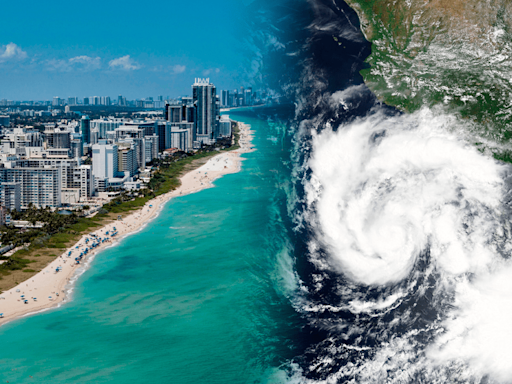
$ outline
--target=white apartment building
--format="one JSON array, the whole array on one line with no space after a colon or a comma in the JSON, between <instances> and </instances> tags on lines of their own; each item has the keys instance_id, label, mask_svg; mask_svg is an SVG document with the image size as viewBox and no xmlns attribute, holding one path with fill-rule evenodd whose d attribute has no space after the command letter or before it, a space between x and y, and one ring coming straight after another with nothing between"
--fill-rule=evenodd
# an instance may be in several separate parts
<instances>
[{"instance_id":1,"label":"white apartment building","mask_svg":"<svg viewBox=\"0 0 512 384\"><path fill-rule=\"evenodd\" d=\"M190 130L174 128L171 131L171 144L170 148L176 148L183 151L187 152L192 148L189 144L190 132L188 131Z\"/></svg>"},{"instance_id":2,"label":"white apartment building","mask_svg":"<svg viewBox=\"0 0 512 384\"><path fill-rule=\"evenodd\" d=\"M97 129L99 134L99 139L103 139L107 138L107 132L111 132L123 125L125 121L124 119L114 118L106 118L101 119L90 120L90 129Z\"/></svg>"},{"instance_id":3,"label":"white apartment building","mask_svg":"<svg viewBox=\"0 0 512 384\"><path fill-rule=\"evenodd\" d=\"M113 144L108 144L103 139L99 143L92 146L92 167L93 175L95 179L104 179L113 178L117 176L118 172L118 146Z\"/></svg>"},{"instance_id":4,"label":"white apartment building","mask_svg":"<svg viewBox=\"0 0 512 384\"><path fill-rule=\"evenodd\" d=\"M17 183L20 187L20 200L22 209L27 207L31 203L37 207L59 207L61 204L61 195L62 179L61 168L6 168L0 169L0 181L3 183Z\"/></svg>"}]
</instances>

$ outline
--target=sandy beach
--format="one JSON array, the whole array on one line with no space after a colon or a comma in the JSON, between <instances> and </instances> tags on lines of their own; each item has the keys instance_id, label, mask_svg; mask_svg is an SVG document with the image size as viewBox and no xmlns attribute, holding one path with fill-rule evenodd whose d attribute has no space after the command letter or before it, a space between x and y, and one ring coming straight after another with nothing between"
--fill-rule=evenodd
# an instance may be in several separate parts
<instances>
[{"instance_id":1,"label":"sandy beach","mask_svg":"<svg viewBox=\"0 0 512 384\"><path fill-rule=\"evenodd\" d=\"M252 151L251 146L252 132L247 124L239 123L240 132L239 149L219 154L213 157L200 167L184 175L181 179L181 186L175 190L148 201L145 206L121 220L109 224L83 237L75 244L63 253L36 275L13 288L0 294L0 319L0 326L17 318L58 306L71 297L72 286L81 273L85 271L88 263L98 252L120 240L125 236L138 230L158 215L164 204L174 197L193 193L213 186L213 181L224 175L238 172L241 168L242 154ZM79 265L74 260L82 255Z\"/></svg>"}]
</instances>

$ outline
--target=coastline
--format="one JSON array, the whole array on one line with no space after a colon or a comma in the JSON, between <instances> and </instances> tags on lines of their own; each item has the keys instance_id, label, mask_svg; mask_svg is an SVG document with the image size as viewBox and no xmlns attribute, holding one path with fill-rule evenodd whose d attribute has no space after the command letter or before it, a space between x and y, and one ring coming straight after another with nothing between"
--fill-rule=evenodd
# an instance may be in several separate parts
<instances>
[{"instance_id":1,"label":"coastline","mask_svg":"<svg viewBox=\"0 0 512 384\"><path fill-rule=\"evenodd\" d=\"M69 248L37 274L7 291L0 294L0 314L4 314L0 321L0 326L18 318L30 315L58 307L70 299L74 284L100 251L119 242L123 238L140 230L158 215L168 201L175 197L194 193L213 186L213 181L225 175L240 172L242 160L241 154L254 151L251 147L252 133L249 125L238 122L240 131L239 148L235 150L221 153L211 158L203 165L187 173L180 178L181 184L177 189L151 199L142 207L121 220L110 223L82 237L79 241ZM89 253L77 265L74 259L87 249ZM92 249L90 244L98 241L98 246ZM118 233L113 237L112 232Z\"/></svg>"}]
</instances>

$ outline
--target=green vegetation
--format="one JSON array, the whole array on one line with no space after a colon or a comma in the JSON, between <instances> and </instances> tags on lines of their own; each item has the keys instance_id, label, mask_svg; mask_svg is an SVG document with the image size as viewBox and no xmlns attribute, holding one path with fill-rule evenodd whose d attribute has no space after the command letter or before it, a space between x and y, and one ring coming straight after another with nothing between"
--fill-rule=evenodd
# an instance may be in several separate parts
<instances>
[{"instance_id":1,"label":"green vegetation","mask_svg":"<svg viewBox=\"0 0 512 384\"><path fill-rule=\"evenodd\" d=\"M32 263L33 261L28 259L24 259L18 256L13 256L8 258L6 262L0 265L0 276L9 274L8 270L9 271L21 270L25 268L28 264Z\"/></svg>"},{"instance_id":2,"label":"green vegetation","mask_svg":"<svg viewBox=\"0 0 512 384\"><path fill-rule=\"evenodd\" d=\"M485 2L477 0L453 0L449 1L423 0L348 0L361 19L361 27L367 39L372 42L372 52L366 61L370 66L361 71L366 84L386 103L406 111L412 112L424 106L440 108L448 113L456 115L468 122L467 127L474 135L506 146L512 145L512 86L509 75L512 64L508 59L512 51L512 2L505 0L492 0ZM510 157L498 154L496 158L509 162Z\"/></svg>"},{"instance_id":3,"label":"green vegetation","mask_svg":"<svg viewBox=\"0 0 512 384\"><path fill-rule=\"evenodd\" d=\"M117 219L119 215L123 217L145 205L149 200L178 188L181 184L179 178L184 174L202 165L211 157L221 152L234 150L239 148L239 131L237 125L234 129L235 145L226 142L220 149L219 145L204 148L195 153L188 154L180 152L166 159L156 160L153 165L156 170L145 189L138 191L124 191L120 195L103 206L93 218L80 217L81 211L70 215L62 215L47 208L37 209L32 207L22 212L12 212L13 220L26 220L33 224L40 222L44 223L43 228L23 231L10 227L3 227L1 239L3 245L10 244L17 246L29 245L17 251L10 257L0 256L0 260L8 260L0 265L0 292L8 289L41 270L57 257L55 250L59 253L78 241L82 236ZM27 264L33 264L32 268L27 268Z\"/></svg>"}]
</instances>

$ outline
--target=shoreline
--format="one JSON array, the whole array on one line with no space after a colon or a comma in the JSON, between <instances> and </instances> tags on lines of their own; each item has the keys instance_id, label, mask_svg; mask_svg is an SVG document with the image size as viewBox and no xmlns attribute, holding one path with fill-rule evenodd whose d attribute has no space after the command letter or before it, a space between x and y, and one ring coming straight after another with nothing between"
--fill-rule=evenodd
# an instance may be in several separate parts
<instances>
[{"instance_id":1,"label":"shoreline","mask_svg":"<svg viewBox=\"0 0 512 384\"><path fill-rule=\"evenodd\" d=\"M0 294L0 314L4 314L0 319L0 326L19 318L35 314L59 307L64 303L71 300L75 284L81 275L87 271L96 256L103 250L116 245L126 237L143 229L149 222L158 217L165 204L173 198L190 194L212 187L215 180L225 175L240 172L243 159L242 154L251 152L252 132L249 125L239 122L240 136L238 142L239 148L235 150L221 153L214 156L201 166L187 173L180 178L181 185L174 190L151 199L142 207L121 220L110 223L83 236L38 273L27 280ZM78 265L74 259L84 252L87 252ZM99 243L95 248L91 245L95 243Z\"/></svg>"}]
</instances>

